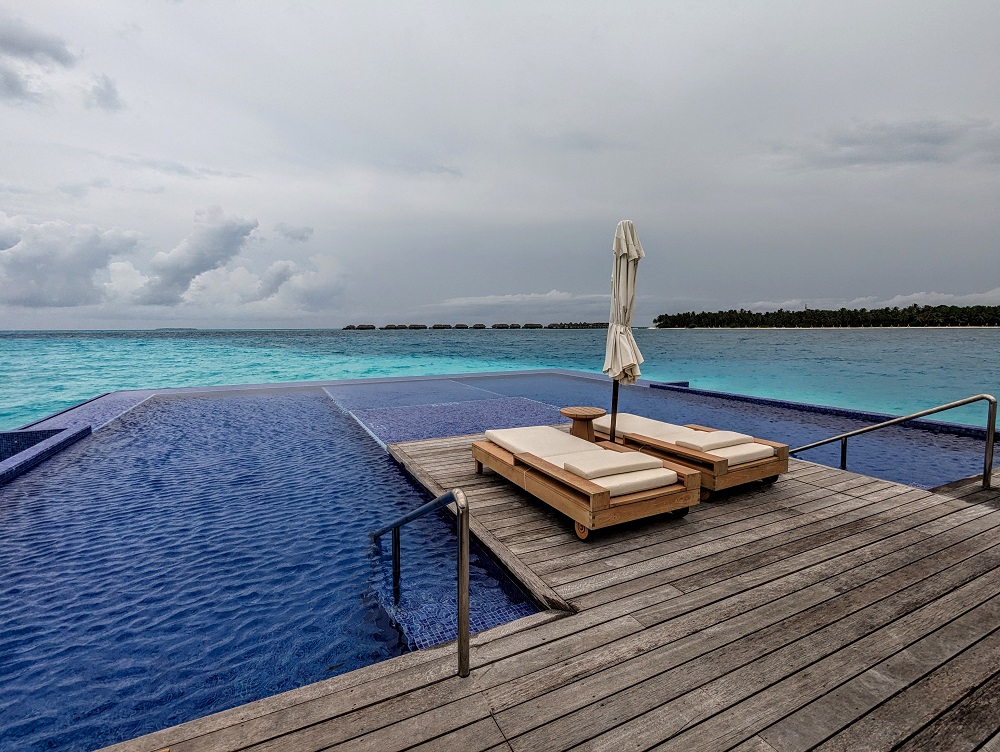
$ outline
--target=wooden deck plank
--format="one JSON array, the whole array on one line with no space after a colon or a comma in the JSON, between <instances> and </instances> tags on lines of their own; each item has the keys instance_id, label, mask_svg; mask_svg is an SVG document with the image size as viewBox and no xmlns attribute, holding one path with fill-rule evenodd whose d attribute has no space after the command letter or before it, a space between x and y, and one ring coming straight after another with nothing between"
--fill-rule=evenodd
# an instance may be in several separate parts
<instances>
[{"instance_id":1,"label":"wooden deck plank","mask_svg":"<svg viewBox=\"0 0 1000 752\"><path fill-rule=\"evenodd\" d=\"M524 688L512 696L522 703L497 718L508 737L549 721L544 734L563 733L556 728L562 723L553 716L581 708L580 715L585 717L592 702L618 693L615 716L620 719L627 698L646 710L694 682L691 688L706 680L726 675L758 654L767 652L845 618L859 619L855 614L894 595L901 584L910 587L937 588L934 593L945 593L967 573L939 574L959 556L974 555L975 548L911 565L907 578L883 576L838 598L837 593L844 583L829 582L791 591L782 600L765 597L752 600L741 594L728 601L728 609L714 603L622 641L626 643L662 639L664 644L656 650L647 641L638 646L631 666L615 655L605 671L526 703ZM596 721L573 717L567 723L571 726L581 723L593 726ZM492 704L497 705L496 693L488 693ZM684 663L684 675L673 670ZM988 569L991 562L984 562L979 569ZM757 668L746 673L752 677Z\"/></svg>"},{"instance_id":2,"label":"wooden deck plank","mask_svg":"<svg viewBox=\"0 0 1000 752\"><path fill-rule=\"evenodd\" d=\"M412 752L512 752L492 716L429 740L416 746L405 748ZM373 749L372 745L361 749Z\"/></svg>"},{"instance_id":3,"label":"wooden deck plank","mask_svg":"<svg viewBox=\"0 0 1000 752\"><path fill-rule=\"evenodd\" d=\"M987 741L995 734L997 717L1000 712L1000 674L995 674L960 702L955 705L899 747L899 752L971 752Z\"/></svg>"},{"instance_id":4,"label":"wooden deck plank","mask_svg":"<svg viewBox=\"0 0 1000 752\"><path fill-rule=\"evenodd\" d=\"M681 567L676 568L677 579L672 581L675 587L686 591L706 586L733 576L754 570L866 530L880 527L894 518L887 517L890 510L899 520L910 518L911 522L923 521L930 515L944 515L945 511L940 505L922 499L892 507L872 504L869 516L844 520L837 516L831 516L809 525L800 526L789 533L771 536L741 547L728 550L706 562L696 573L685 576L686 572ZM931 513L918 517L912 516L931 508ZM932 534L922 529L925 534Z\"/></svg>"},{"instance_id":5,"label":"wooden deck plank","mask_svg":"<svg viewBox=\"0 0 1000 752\"><path fill-rule=\"evenodd\" d=\"M855 569L879 559L889 553L904 549L904 556L916 549L912 548L930 537L916 529L926 518L919 513L886 523L875 529L865 530L814 548L779 561L742 574L717 584L690 592L693 597L705 598L716 592L727 593L746 591L757 585L798 573L805 578L826 573L837 574L846 566ZM651 608L636 617L653 623L668 616L675 606L669 602L660 606Z\"/></svg>"},{"instance_id":6,"label":"wooden deck plank","mask_svg":"<svg viewBox=\"0 0 1000 752\"><path fill-rule=\"evenodd\" d=\"M1000 648L1000 635L996 631L891 698L817 747L824 752L850 752L865 750L884 750L893 748L931 724L949 708L959 706L963 699L971 696L978 686L996 675L996 658ZM996 715L992 715L993 731L997 735ZM902 653L902 663L908 656Z\"/></svg>"},{"instance_id":7,"label":"wooden deck plank","mask_svg":"<svg viewBox=\"0 0 1000 752\"><path fill-rule=\"evenodd\" d=\"M931 602L925 602L924 583L920 583L899 594L904 613L880 629L868 633L837 651L771 687L765 704L763 697L753 696L675 739L674 748L713 749L743 734L759 731L767 724L836 686L876 660L884 660L899 650L951 621L955 610L966 609L985 602L980 617L995 621L1000 614L1000 574L989 572L953 590L949 589ZM731 702L731 687L721 687L720 704ZM888 604L880 603L868 608L885 612ZM762 681L759 665L754 672L753 682ZM889 614L899 613L901 607L894 603ZM843 620L862 620L860 613ZM992 567L999 558L993 555L988 566ZM723 683L732 684L734 679L726 677ZM787 674L787 664L778 670ZM910 591L915 591L911 597L906 597ZM745 692L740 687L739 696Z\"/></svg>"},{"instance_id":8,"label":"wooden deck plank","mask_svg":"<svg viewBox=\"0 0 1000 752\"><path fill-rule=\"evenodd\" d=\"M721 514L710 517L700 514L700 509L693 510L685 520L683 530L673 526L680 534L665 542L662 528L638 535L630 531L620 531L615 537L607 536L600 546L587 546L585 541L560 547L556 550L550 549L541 554L521 556L523 560L541 574L604 562L613 556L632 555L639 551L652 555L665 552L680 541L684 547L736 531L731 525L737 525L746 530L764 524L761 518L769 514L779 513L783 518L797 515L778 502L757 504L749 508L731 509L728 514Z\"/></svg>"},{"instance_id":9,"label":"wooden deck plank","mask_svg":"<svg viewBox=\"0 0 1000 752\"><path fill-rule=\"evenodd\" d=\"M913 587L919 592L904 592L851 614L805 639L800 639L748 663L740 663L746 656L743 647L729 646L712 654L712 660L688 663L684 672L672 671L615 696L615 726L601 734L599 745L594 745L601 722L579 717L546 726L542 733L584 734L589 748L620 748L622 744L654 746L662 739L660 726L671 723L678 714L688 718L688 727L658 748L688 751L727 749L754 735L770 724L850 677L859 666L878 662L952 618L951 607L966 608L1000 592L1000 573L990 573L953 591L945 578L939 579L929 591L944 594L926 603L928 592L922 593L924 582ZM634 719L620 723L629 714Z\"/></svg>"},{"instance_id":10,"label":"wooden deck plank","mask_svg":"<svg viewBox=\"0 0 1000 752\"><path fill-rule=\"evenodd\" d=\"M843 729L907 687L954 659L966 665L965 675L982 677L980 671L969 672L968 656L955 657L972 646L981 643L970 655L979 656L985 651L1000 650L1000 634L993 623L984 618L982 608L977 608L959 617L932 634L902 650L761 732L761 737L783 752L810 749ZM932 697L923 696L918 712L927 713L927 708L941 708L950 706L947 693L939 693Z\"/></svg>"}]
</instances>

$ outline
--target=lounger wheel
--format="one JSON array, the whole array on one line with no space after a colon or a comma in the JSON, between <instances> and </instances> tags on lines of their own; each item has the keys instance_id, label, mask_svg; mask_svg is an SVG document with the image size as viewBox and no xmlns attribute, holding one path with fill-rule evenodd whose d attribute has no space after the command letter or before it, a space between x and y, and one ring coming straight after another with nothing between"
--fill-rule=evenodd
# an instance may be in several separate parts
<instances>
[{"instance_id":1,"label":"lounger wheel","mask_svg":"<svg viewBox=\"0 0 1000 752\"><path fill-rule=\"evenodd\" d=\"M686 516L690 511L690 507L684 507L671 511L670 514L674 517L678 518L682 518Z\"/></svg>"},{"instance_id":2,"label":"lounger wheel","mask_svg":"<svg viewBox=\"0 0 1000 752\"><path fill-rule=\"evenodd\" d=\"M579 539L584 540L588 537L590 530L586 526L579 522L575 522L575 532Z\"/></svg>"},{"instance_id":3,"label":"lounger wheel","mask_svg":"<svg viewBox=\"0 0 1000 752\"><path fill-rule=\"evenodd\" d=\"M702 488L700 492L699 498L701 502L707 502L711 497L712 493L710 489Z\"/></svg>"},{"instance_id":4,"label":"lounger wheel","mask_svg":"<svg viewBox=\"0 0 1000 752\"><path fill-rule=\"evenodd\" d=\"M770 485L774 483L778 480L779 476L775 475L763 478L761 482L765 485Z\"/></svg>"}]
</instances>

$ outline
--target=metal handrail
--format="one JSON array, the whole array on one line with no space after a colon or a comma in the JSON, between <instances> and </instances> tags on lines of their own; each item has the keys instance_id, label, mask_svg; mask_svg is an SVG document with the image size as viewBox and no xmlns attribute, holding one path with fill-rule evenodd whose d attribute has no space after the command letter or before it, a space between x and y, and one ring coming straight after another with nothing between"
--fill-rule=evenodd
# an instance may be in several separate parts
<instances>
[{"instance_id":1,"label":"metal handrail","mask_svg":"<svg viewBox=\"0 0 1000 752\"><path fill-rule=\"evenodd\" d=\"M465 678L470 674L469 577L469 506L464 492L460 489L452 489L426 504L371 532L370 536L373 543L377 545L379 538L387 532L392 531L393 587L394 602L398 603L400 596L400 527L430 512L452 503L456 505L458 546L457 557L458 587L458 676Z\"/></svg>"},{"instance_id":2,"label":"metal handrail","mask_svg":"<svg viewBox=\"0 0 1000 752\"><path fill-rule=\"evenodd\" d=\"M954 408L984 400L988 402L988 414L982 487L985 491L991 488L991 481L997 413L997 399L990 394L981 394L901 417L896 418L877 424L845 433L790 450L790 455L837 441L841 441L841 469L847 469L847 438Z\"/></svg>"}]
</instances>

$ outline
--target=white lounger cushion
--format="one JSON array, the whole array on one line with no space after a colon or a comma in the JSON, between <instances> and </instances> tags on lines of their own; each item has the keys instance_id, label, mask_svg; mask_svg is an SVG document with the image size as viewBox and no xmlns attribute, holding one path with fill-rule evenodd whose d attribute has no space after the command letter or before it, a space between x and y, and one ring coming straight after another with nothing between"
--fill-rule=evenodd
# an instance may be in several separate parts
<instances>
[{"instance_id":1,"label":"white lounger cushion","mask_svg":"<svg viewBox=\"0 0 1000 752\"><path fill-rule=\"evenodd\" d=\"M729 467L774 456L776 452L775 448L765 444L753 443L748 443L716 449L708 453L712 455L725 458Z\"/></svg>"},{"instance_id":2,"label":"white lounger cushion","mask_svg":"<svg viewBox=\"0 0 1000 752\"><path fill-rule=\"evenodd\" d=\"M685 427L664 422L629 413L618 413L616 419L615 432L619 437L627 433L638 434L655 438L663 438L668 434L672 435L678 433L685 434L693 430ZM593 424L595 428L610 435L611 415L604 415L594 420Z\"/></svg>"},{"instance_id":3,"label":"white lounger cushion","mask_svg":"<svg viewBox=\"0 0 1000 752\"><path fill-rule=\"evenodd\" d=\"M680 446L705 452L709 452L726 447L734 446L753 442L754 437L736 432L719 430L717 431L693 431L694 435L681 438L673 442Z\"/></svg>"},{"instance_id":4,"label":"white lounger cushion","mask_svg":"<svg viewBox=\"0 0 1000 752\"><path fill-rule=\"evenodd\" d=\"M728 467L774 456L777 450L767 445L755 443L751 436L729 431L700 431L628 413L619 413L616 420L616 435L620 436L629 433L655 438L684 447L706 452L727 460ZM610 416L606 415L594 420L594 426L606 433L610 433Z\"/></svg>"},{"instance_id":5,"label":"white lounger cushion","mask_svg":"<svg viewBox=\"0 0 1000 752\"><path fill-rule=\"evenodd\" d=\"M542 458L573 453L594 451L597 447L594 443L572 436L565 432L550 426L533 426L518 428L488 430L484 433L489 440L514 454L529 453Z\"/></svg>"},{"instance_id":6,"label":"white lounger cushion","mask_svg":"<svg viewBox=\"0 0 1000 752\"><path fill-rule=\"evenodd\" d=\"M591 482L608 489L611 497L615 497L637 492L671 485L677 482L677 474L673 471L662 467L658 469L651 469L594 478Z\"/></svg>"},{"instance_id":7,"label":"white lounger cushion","mask_svg":"<svg viewBox=\"0 0 1000 752\"><path fill-rule=\"evenodd\" d=\"M485 437L513 454L530 453L565 469L568 460L598 453L612 456L611 462L616 462L615 457L636 455L643 464L653 460L657 463L655 468L623 472L592 478L591 482L608 489L612 497L674 484L677 480L677 475L674 471L663 468L661 462L636 452L622 453L607 449L597 448L594 443L573 436L550 426L488 430Z\"/></svg>"},{"instance_id":8,"label":"white lounger cushion","mask_svg":"<svg viewBox=\"0 0 1000 752\"><path fill-rule=\"evenodd\" d=\"M581 452L543 457L546 461L610 490L612 497L673 484L677 482L677 473L662 467L662 460L636 452L621 453L613 450L598 449L591 452ZM591 475L600 471L603 475Z\"/></svg>"},{"instance_id":9,"label":"white lounger cushion","mask_svg":"<svg viewBox=\"0 0 1000 752\"><path fill-rule=\"evenodd\" d=\"M602 477L643 470L655 469L663 467L662 461L654 457L636 452L629 452L623 453L611 450L598 449L598 451L565 455L564 469L586 479L596 479Z\"/></svg>"}]
</instances>

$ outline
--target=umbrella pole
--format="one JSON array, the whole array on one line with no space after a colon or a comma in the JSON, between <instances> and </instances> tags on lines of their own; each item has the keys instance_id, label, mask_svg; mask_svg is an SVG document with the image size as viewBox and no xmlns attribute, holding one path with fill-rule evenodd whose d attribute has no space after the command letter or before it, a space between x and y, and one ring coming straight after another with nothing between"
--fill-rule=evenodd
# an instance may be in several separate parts
<instances>
[{"instance_id":1,"label":"umbrella pole","mask_svg":"<svg viewBox=\"0 0 1000 752\"><path fill-rule=\"evenodd\" d=\"M616 443L616 418L618 402L619 388L620 385L618 380L614 380L613 387L612 400L611 417L610 434L609 438L612 443Z\"/></svg>"}]
</instances>

